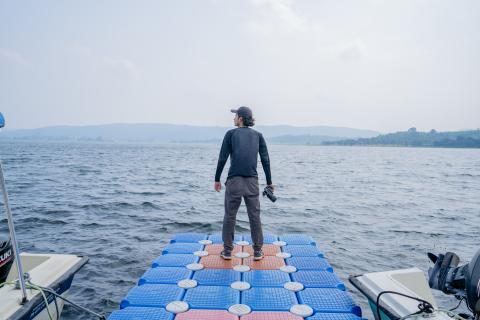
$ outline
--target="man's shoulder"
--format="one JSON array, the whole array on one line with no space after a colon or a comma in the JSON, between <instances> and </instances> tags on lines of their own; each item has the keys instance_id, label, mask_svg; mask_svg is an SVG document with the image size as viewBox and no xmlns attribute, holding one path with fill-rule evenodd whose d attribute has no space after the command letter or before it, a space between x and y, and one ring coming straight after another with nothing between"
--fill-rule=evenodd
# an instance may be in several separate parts
<instances>
[{"instance_id":1,"label":"man's shoulder","mask_svg":"<svg viewBox=\"0 0 480 320\"><path fill-rule=\"evenodd\" d=\"M225 136L231 135L236 129L235 127L234 129L232 129L228 130L225 134Z\"/></svg>"},{"instance_id":2,"label":"man's shoulder","mask_svg":"<svg viewBox=\"0 0 480 320\"><path fill-rule=\"evenodd\" d=\"M252 128L250 128L251 132L254 134L259 136L260 137L264 136L262 134L262 133Z\"/></svg>"},{"instance_id":3,"label":"man's shoulder","mask_svg":"<svg viewBox=\"0 0 480 320\"><path fill-rule=\"evenodd\" d=\"M232 136L231 135L239 134L241 135L245 134L250 135L255 135L261 137L262 137L262 133L254 129L249 127L250 128L235 128L231 129L226 132L226 136L228 135Z\"/></svg>"},{"instance_id":4,"label":"man's shoulder","mask_svg":"<svg viewBox=\"0 0 480 320\"><path fill-rule=\"evenodd\" d=\"M256 130L251 127L248 127L248 132L251 134L261 136L262 134L262 133Z\"/></svg>"}]
</instances>

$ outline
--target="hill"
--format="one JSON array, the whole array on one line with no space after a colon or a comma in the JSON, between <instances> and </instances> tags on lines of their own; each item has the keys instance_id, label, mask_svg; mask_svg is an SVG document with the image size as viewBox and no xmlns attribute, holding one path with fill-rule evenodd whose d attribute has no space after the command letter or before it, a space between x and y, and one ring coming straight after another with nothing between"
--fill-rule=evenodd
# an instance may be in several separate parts
<instances>
[{"instance_id":1,"label":"hill","mask_svg":"<svg viewBox=\"0 0 480 320\"><path fill-rule=\"evenodd\" d=\"M357 145L368 146L378 145L383 146L397 146L420 147L446 147L469 148L480 148L480 129L472 130L449 132L437 132L435 129L428 132L418 132L415 128L411 128L408 130L403 132L399 132L381 135L375 137L369 138L349 139L337 141L325 142L322 144L329 145L344 145L353 146Z\"/></svg>"},{"instance_id":2,"label":"hill","mask_svg":"<svg viewBox=\"0 0 480 320\"><path fill-rule=\"evenodd\" d=\"M0 139L45 140L70 140L74 141L83 140L110 141L165 142L194 142L217 141L222 139L226 131L233 127L208 127L185 125L161 124L108 124L106 125L82 126L58 126L33 129L5 129L0 135ZM277 142L282 143L285 137L298 136L314 136L323 137L316 140L320 141L337 140L351 138L365 138L375 136L378 132L366 130L338 127L319 126L303 127L277 125L275 126L255 126L254 128L263 133L265 137L270 138L276 137Z\"/></svg>"}]
</instances>

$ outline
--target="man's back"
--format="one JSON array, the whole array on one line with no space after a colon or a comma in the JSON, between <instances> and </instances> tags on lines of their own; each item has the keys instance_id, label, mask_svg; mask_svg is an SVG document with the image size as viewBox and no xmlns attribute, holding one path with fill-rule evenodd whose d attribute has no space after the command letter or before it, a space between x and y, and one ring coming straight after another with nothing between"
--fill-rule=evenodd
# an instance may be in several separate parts
<instances>
[{"instance_id":1,"label":"man's back","mask_svg":"<svg viewBox=\"0 0 480 320\"><path fill-rule=\"evenodd\" d=\"M223 141L218 163L216 175L216 181L219 181L222 169L225 163L230 155L230 167L228 177L239 176L250 177L254 177L258 176L257 171L258 154L260 153L261 160L267 179L267 184L271 184L270 163L267 149L265 141L261 133L248 127L241 127L227 131Z\"/></svg>"}]
</instances>

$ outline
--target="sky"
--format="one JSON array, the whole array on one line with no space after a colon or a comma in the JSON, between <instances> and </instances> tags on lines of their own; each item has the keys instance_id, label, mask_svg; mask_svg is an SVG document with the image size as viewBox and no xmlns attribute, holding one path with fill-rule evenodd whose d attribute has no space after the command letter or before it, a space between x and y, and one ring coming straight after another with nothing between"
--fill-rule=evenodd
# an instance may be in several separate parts
<instances>
[{"instance_id":1,"label":"sky","mask_svg":"<svg viewBox=\"0 0 480 320\"><path fill-rule=\"evenodd\" d=\"M33 128L56 125L84 125L114 123L165 123L219 126L232 125L231 107L246 105L252 108L257 125L286 124L300 126L323 125L370 129L382 132L402 131L414 126L419 130L450 130L480 128L480 1L474 0L308 0L216 0L126 1L122 0L42 1L0 0L0 108L10 128Z\"/></svg>"}]
</instances>

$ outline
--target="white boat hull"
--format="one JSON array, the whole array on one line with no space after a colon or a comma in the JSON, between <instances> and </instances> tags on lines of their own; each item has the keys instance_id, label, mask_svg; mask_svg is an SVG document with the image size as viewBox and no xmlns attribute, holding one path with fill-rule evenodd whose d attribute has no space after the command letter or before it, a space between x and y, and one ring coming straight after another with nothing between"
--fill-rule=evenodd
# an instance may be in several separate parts
<instances>
[{"instance_id":1,"label":"white boat hull","mask_svg":"<svg viewBox=\"0 0 480 320\"><path fill-rule=\"evenodd\" d=\"M58 311L58 315L57 312L57 307L56 307L54 302L53 301L49 301L48 310L53 319L60 319L60 316L63 310L64 304L63 300L59 299L57 299ZM37 308L41 309L40 313L36 314L38 315L33 315L33 316L32 320L50 320L50 318L46 307L45 309L45 304L40 304ZM63 297L67 298L69 290L67 290L64 294L60 295Z\"/></svg>"},{"instance_id":2,"label":"white boat hull","mask_svg":"<svg viewBox=\"0 0 480 320\"><path fill-rule=\"evenodd\" d=\"M89 259L72 255L48 254L35 254L23 253L20 255L24 268L24 272L29 273L31 283L43 287L50 288L63 297L67 297L75 274ZM8 284L0 288L0 319L17 320L29 320L33 319L50 320L47 310L45 300L40 291L32 288L27 289L27 302L21 306L21 291L12 284ZM48 309L53 319L58 319L64 305L63 300L57 298L55 299L53 294L45 292L48 302ZM18 279L18 273L16 268L12 268L6 282ZM58 310L58 315L56 306L55 301L57 302Z\"/></svg>"},{"instance_id":3,"label":"white boat hull","mask_svg":"<svg viewBox=\"0 0 480 320\"><path fill-rule=\"evenodd\" d=\"M427 315L429 320L448 320L456 319L455 315L451 313L439 310L430 288L427 282L423 271L417 268L406 269L378 272L369 273L358 276L350 276L350 282L366 296L376 320L384 320L397 319L405 317L410 320L415 319L426 319L426 314L411 315L419 311L418 306L419 302L415 300L399 295L389 293L382 295L379 305L380 311L380 319L377 314L377 298L379 294L385 291L392 291L422 299L430 303L434 307L434 312Z\"/></svg>"}]
</instances>

